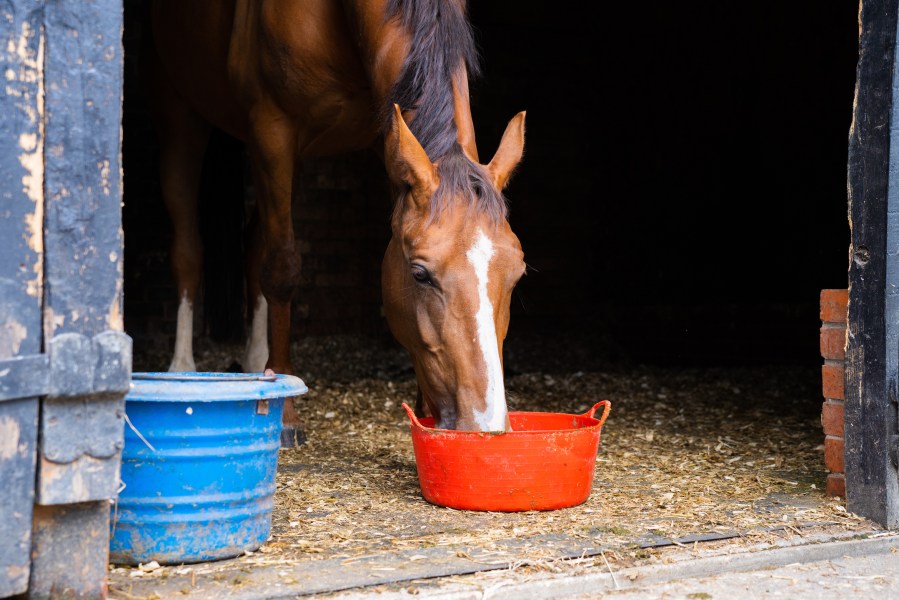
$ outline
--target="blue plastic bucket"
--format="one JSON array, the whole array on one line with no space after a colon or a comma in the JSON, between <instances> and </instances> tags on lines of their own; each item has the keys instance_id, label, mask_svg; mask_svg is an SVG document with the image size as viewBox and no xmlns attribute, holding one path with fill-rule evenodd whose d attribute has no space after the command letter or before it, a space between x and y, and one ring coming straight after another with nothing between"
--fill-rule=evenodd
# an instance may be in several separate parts
<instances>
[{"instance_id":1,"label":"blue plastic bucket","mask_svg":"<svg viewBox=\"0 0 899 600\"><path fill-rule=\"evenodd\" d=\"M126 400L125 443L122 456L121 479L123 486L112 508L110 563L140 565L154 560L161 564L180 564L234 557L257 548L269 539L284 399L306 393L308 387L295 376L227 373L135 373Z\"/></svg>"}]
</instances>

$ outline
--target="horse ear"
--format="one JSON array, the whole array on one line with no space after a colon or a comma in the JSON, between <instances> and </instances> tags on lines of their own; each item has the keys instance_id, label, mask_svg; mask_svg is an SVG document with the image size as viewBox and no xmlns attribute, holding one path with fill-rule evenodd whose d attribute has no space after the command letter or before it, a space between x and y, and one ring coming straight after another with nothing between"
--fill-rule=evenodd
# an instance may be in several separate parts
<instances>
[{"instance_id":1,"label":"horse ear","mask_svg":"<svg viewBox=\"0 0 899 600\"><path fill-rule=\"evenodd\" d=\"M424 150L403 119L400 107L394 103L394 113L390 129L386 137L385 152L385 161L389 177L396 183L404 183L411 188L413 200L419 208L427 206L430 198L437 189L439 182L436 166L432 163Z\"/></svg>"},{"instance_id":2,"label":"horse ear","mask_svg":"<svg viewBox=\"0 0 899 600\"><path fill-rule=\"evenodd\" d=\"M492 179L495 186L501 190L505 187L523 155L525 131L525 111L522 111L510 120L502 137L498 150L486 168Z\"/></svg>"}]
</instances>

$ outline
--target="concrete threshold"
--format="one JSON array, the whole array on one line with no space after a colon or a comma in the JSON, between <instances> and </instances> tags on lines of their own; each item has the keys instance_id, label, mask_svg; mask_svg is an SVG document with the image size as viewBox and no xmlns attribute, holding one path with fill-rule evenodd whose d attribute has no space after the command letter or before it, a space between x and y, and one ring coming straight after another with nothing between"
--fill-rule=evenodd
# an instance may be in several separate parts
<instances>
[{"instance_id":1,"label":"concrete threshold","mask_svg":"<svg viewBox=\"0 0 899 600\"><path fill-rule=\"evenodd\" d=\"M438 600L485 600L489 598L513 598L517 600L545 600L581 598L597 598L619 592L637 591L673 582L714 577L726 574L765 572L780 568L844 559L895 555L899 549L899 532L884 531L870 534L864 539L855 539L859 534L807 536L800 540L733 549L721 548L720 554L708 555L704 552L691 553L686 551L668 556L668 562L651 564L613 571L581 573L574 575L528 575L515 579L510 571L508 577L489 580L457 582L443 586L424 586L419 590L352 590L327 596L331 600L362 600L372 598L383 600L408 600L415 596ZM895 562L899 566L899 554Z\"/></svg>"}]
</instances>

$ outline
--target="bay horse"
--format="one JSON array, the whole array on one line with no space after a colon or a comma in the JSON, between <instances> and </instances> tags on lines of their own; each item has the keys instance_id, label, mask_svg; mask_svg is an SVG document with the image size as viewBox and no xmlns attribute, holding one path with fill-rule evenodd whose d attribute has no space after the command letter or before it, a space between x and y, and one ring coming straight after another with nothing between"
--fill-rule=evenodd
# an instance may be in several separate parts
<instances>
[{"instance_id":1,"label":"bay horse","mask_svg":"<svg viewBox=\"0 0 899 600\"><path fill-rule=\"evenodd\" d=\"M180 301L172 371L194 371L192 348L193 308L201 286L202 250L198 227L197 195L203 155L213 126L245 142L257 199L247 244L246 275L248 334L244 371L294 373L289 356L291 300L301 272L295 236L291 202L300 160L371 148L382 157L396 202L390 221L392 235L382 261L382 297L389 330L411 356L418 385L417 414L435 417L438 428L480 431L509 430L503 379L502 350L509 323L511 292L525 271L522 248L508 221L504 189L523 156L525 112L509 120L495 155L486 165L479 162L469 98L469 77L478 73L479 65L465 0L156 0L149 6L150 30L142 68L159 142L162 194L173 225L171 260ZM285 428L299 420L292 406L285 406Z\"/></svg>"}]
</instances>

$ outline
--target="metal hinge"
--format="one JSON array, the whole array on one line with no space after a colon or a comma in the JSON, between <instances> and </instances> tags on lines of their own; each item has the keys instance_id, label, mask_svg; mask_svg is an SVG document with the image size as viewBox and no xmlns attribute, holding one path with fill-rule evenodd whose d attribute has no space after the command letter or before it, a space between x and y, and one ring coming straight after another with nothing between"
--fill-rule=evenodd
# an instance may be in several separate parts
<instances>
[{"instance_id":1,"label":"metal hinge","mask_svg":"<svg viewBox=\"0 0 899 600\"><path fill-rule=\"evenodd\" d=\"M0 361L0 402L46 395L49 389L49 357L45 354L36 354L17 357Z\"/></svg>"},{"instance_id":2,"label":"metal hinge","mask_svg":"<svg viewBox=\"0 0 899 600\"><path fill-rule=\"evenodd\" d=\"M106 331L92 337L72 333L55 336L48 345L49 373L46 394L41 401L40 426L40 454L38 464L36 500L41 505L68 504L113 498L119 485L118 476L121 451L124 443L124 398L130 387L132 359L132 339L122 332Z\"/></svg>"},{"instance_id":3,"label":"metal hinge","mask_svg":"<svg viewBox=\"0 0 899 600\"><path fill-rule=\"evenodd\" d=\"M95 393L127 393L130 384L131 366L131 338L124 333L115 331L106 331L91 337L75 333L68 333L55 336L48 345L48 353L21 356L0 361L0 402L32 397L51 396L59 398L89 395Z\"/></svg>"}]
</instances>

